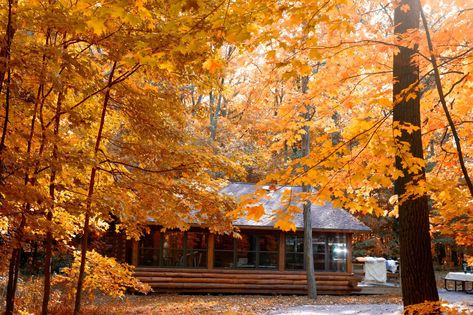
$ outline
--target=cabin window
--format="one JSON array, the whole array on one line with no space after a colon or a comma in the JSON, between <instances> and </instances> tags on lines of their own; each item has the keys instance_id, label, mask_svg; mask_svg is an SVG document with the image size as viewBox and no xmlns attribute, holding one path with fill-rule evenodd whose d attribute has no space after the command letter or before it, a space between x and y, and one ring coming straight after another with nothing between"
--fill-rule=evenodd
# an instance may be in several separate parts
<instances>
[{"instance_id":1,"label":"cabin window","mask_svg":"<svg viewBox=\"0 0 473 315\"><path fill-rule=\"evenodd\" d=\"M313 237L312 247L313 245L314 267L314 271L330 271L345 272L347 264L347 242L346 235L324 234L315 234ZM286 235L286 241L285 268L288 270L303 270L305 266L303 254L303 245L304 239L302 234L295 234L293 235Z\"/></svg>"},{"instance_id":2,"label":"cabin window","mask_svg":"<svg viewBox=\"0 0 473 315\"><path fill-rule=\"evenodd\" d=\"M148 266L171 267L203 268L207 267L207 240L208 234L201 232L176 232L172 231L163 233L153 229L150 234L140 240L139 249L139 265Z\"/></svg>"},{"instance_id":3,"label":"cabin window","mask_svg":"<svg viewBox=\"0 0 473 315\"><path fill-rule=\"evenodd\" d=\"M317 271L325 271L326 269L327 262L326 257L327 257L326 252L326 235L314 235L313 238L312 242L314 262L314 270Z\"/></svg>"},{"instance_id":4,"label":"cabin window","mask_svg":"<svg viewBox=\"0 0 473 315\"><path fill-rule=\"evenodd\" d=\"M274 234L265 234L241 233L241 239L232 238L231 236L217 235L215 240L214 263L214 268L228 268L251 269L276 269L278 262L278 236Z\"/></svg>"},{"instance_id":5,"label":"cabin window","mask_svg":"<svg viewBox=\"0 0 473 315\"><path fill-rule=\"evenodd\" d=\"M234 254L234 238L230 236L226 235L215 235L214 252L214 267L219 268L233 268L235 259Z\"/></svg>"},{"instance_id":6,"label":"cabin window","mask_svg":"<svg viewBox=\"0 0 473 315\"><path fill-rule=\"evenodd\" d=\"M303 248L304 238L299 235L286 235L285 242L285 268L289 270L304 270L304 261Z\"/></svg>"},{"instance_id":7,"label":"cabin window","mask_svg":"<svg viewBox=\"0 0 473 315\"><path fill-rule=\"evenodd\" d=\"M327 269L330 271L335 271L346 272L347 258L347 242L346 235L327 235L327 247L328 261L329 265Z\"/></svg>"}]
</instances>

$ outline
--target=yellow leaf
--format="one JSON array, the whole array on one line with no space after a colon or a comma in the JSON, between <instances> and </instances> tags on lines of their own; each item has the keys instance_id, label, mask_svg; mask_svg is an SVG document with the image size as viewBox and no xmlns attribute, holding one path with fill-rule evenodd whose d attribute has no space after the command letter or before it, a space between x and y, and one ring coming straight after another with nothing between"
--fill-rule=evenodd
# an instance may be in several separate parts
<instances>
[{"instance_id":1,"label":"yellow leaf","mask_svg":"<svg viewBox=\"0 0 473 315\"><path fill-rule=\"evenodd\" d=\"M223 60L210 58L203 63L203 68L207 70L211 73L215 73L223 68L223 62L221 61Z\"/></svg>"},{"instance_id":2,"label":"yellow leaf","mask_svg":"<svg viewBox=\"0 0 473 315\"><path fill-rule=\"evenodd\" d=\"M107 29L106 25L104 20L99 18L95 16L93 16L86 24L91 28L92 28L95 34L100 35L104 33Z\"/></svg>"}]
</instances>

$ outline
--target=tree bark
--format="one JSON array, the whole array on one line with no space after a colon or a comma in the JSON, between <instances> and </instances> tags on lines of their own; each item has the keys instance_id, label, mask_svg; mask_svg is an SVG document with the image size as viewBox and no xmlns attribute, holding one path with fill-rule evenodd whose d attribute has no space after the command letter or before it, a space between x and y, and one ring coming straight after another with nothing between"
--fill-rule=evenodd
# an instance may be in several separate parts
<instances>
[{"instance_id":1,"label":"tree bark","mask_svg":"<svg viewBox=\"0 0 473 315\"><path fill-rule=\"evenodd\" d=\"M16 289L16 285L18 277L19 262L20 256L19 258L21 252L18 248L14 248L12 252L11 257L9 263L9 267L8 280L6 298L6 304L5 315L12 315L14 312L14 304Z\"/></svg>"},{"instance_id":2,"label":"tree bark","mask_svg":"<svg viewBox=\"0 0 473 315\"><path fill-rule=\"evenodd\" d=\"M1 137L0 142L0 155L4 149L8 125L9 113L10 89L11 71L10 67L11 51L11 47L16 29L13 27L13 23L14 7L16 5L16 1L12 0L8 0L8 14L5 37L3 42L0 48L0 95L3 88L3 84L5 80L5 74L7 74L7 88L5 108L5 113ZM2 158L0 156L0 164L3 164ZM3 165L0 166L3 170Z\"/></svg>"},{"instance_id":3,"label":"tree bark","mask_svg":"<svg viewBox=\"0 0 473 315\"><path fill-rule=\"evenodd\" d=\"M16 6L16 1L12 0L8 0L8 14L6 28L5 36L2 44L0 47L0 94L2 91L3 85L5 78L6 73L8 73L11 53L11 47L13 40L14 35L16 30L13 25L14 9L15 4Z\"/></svg>"},{"instance_id":4,"label":"tree bark","mask_svg":"<svg viewBox=\"0 0 473 315\"><path fill-rule=\"evenodd\" d=\"M98 168L94 166L91 171L87 198L86 203L86 209L84 222L83 235L81 241L81 256L78 281L76 291L75 304L73 314L76 315L80 313L81 300L81 296L85 272L86 256L88 247L89 227L92 203L92 199L94 192L95 180L97 169ZM108 80L108 87L105 93L100 123L94 150L94 156L96 156L99 150L102 138L102 134L105 122L106 114L107 109L110 97L110 93L117 62L114 62Z\"/></svg>"},{"instance_id":5,"label":"tree bark","mask_svg":"<svg viewBox=\"0 0 473 315\"><path fill-rule=\"evenodd\" d=\"M311 203L308 199L303 206L304 234L304 258L307 277L308 297L312 299L317 299L317 293L315 276L313 254L313 246L311 214ZM308 156L310 153L310 130L307 124L304 128L305 132L302 141L302 156ZM301 89L304 94L308 92L308 82L309 78L306 76L301 78ZM310 193L312 189L310 185L306 184L302 184L302 191L305 193ZM307 107L306 120L310 120L310 107ZM308 167L304 167L306 172Z\"/></svg>"},{"instance_id":6,"label":"tree bark","mask_svg":"<svg viewBox=\"0 0 473 315\"><path fill-rule=\"evenodd\" d=\"M51 207L49 212L47 213L46 218L49 223L48 230L46 236L44 267L43 271L44 275L43 299L42 304L42 315L48 314L48 307L50 295L51 281L51 270L52 248L53 237L51 228L51 224L53 217L53 213L55 205L55 187L57 171L56 166L58 158L58 149L57 142L59 135L59 131L63 97L63 93L61 91L58 95L56 110L54 130L54 141L51 164L51 171L49 187L49 192L51 200Z\"/></svg>"},{"instance_id":7,"label":"tree bark","mask_svg":"<svg viewBox=\"0 0 473 315\"><path fill-rule=\"evenodd\" d=\"M417 197L410 197L399 205L400 239L400 246L402 293L404 306L430 301L439 301L432 262L431 247L431 241L429 231L429 216L428 195ZM410 134L403 130L400 136L396 136L396 143L407 143L410 147L410 153L415 157L423 159L423 150L421 134L420 98L417 86L419 81L419 66L416 59L418 50L417 46L412 48L403 47L394 57L393 66L393 98L394 102L393 115L393 121L401 124L411 124L420 128ZM409 30L419 30L420 9L418 0L401 0L394 12L395 33L400 37L405 36ZM406 186L410 183L417 184L425 179L425 170L421 169L417 174L413 174L403 166L403 157L398 154L396 158L396 168L402 172L403 176L395 180L395 193L401 198L406 192ZM407 99L406 94L415 93L416 97ZM404 10L407 6L409 10Z\"/></svg>"},{"instance_id":8,"label":"tree bark","mask_svg":"<svg viewBox=\"0 0 473 315\"><path fill-rule=\"evenodd\" d=\"M221 112L223 97L221 89L218 95L217 103L215 108L214 110L213 105L215 102L215 95L212 93L209 95L211 104L210 109L211 110L210 117L210 139L215 142L216 137L218 122L219 117L221 114ZM221 86L220 88L222 89L224 84L225 80L223 77L220 82Z\"/></svg>"}]
</instances>

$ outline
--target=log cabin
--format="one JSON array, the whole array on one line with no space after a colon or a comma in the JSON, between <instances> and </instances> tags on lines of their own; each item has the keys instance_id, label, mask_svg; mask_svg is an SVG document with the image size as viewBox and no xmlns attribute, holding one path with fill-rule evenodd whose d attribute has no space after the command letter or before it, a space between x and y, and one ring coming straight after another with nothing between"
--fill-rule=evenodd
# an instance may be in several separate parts
<instances>
[{"instance_id":1,"label":"log cabin","mask_svg":"<svg viewBox=\"0 0 473 315\"><path fill-rule=\"evenodd\" d=\"M129 242L125 251L128 262L136 266L135 276L143 282L150 284L155 292L245 293L278 294L306 294L307 286L303 248L303 222L302 213L297 213L293 220L297 228L295 232L284 232L274 227L274 211L280 207L282 195L285 189L292 189L294 193L301 192L300 187L285 187L269 193L269 199L264 202L265 213L261 219L257 221L240 218L232 223L240 230L241 239L227 235L213 234L198 226L193 226L187 231L170 231L162 232L159 226L150 224L150 232L137 241ZM354 233L368 232L369 228L345 210L333 207L328 203L322 206L312 205L311 212L313 236L314 263L318 293L323 294L347 294L359 291L358 278L354 275L352 265L352 237ZM254 184L241 183L232 183L221 192L238 198L253 192L257 189Z\"/></svg>"}]
</instances>

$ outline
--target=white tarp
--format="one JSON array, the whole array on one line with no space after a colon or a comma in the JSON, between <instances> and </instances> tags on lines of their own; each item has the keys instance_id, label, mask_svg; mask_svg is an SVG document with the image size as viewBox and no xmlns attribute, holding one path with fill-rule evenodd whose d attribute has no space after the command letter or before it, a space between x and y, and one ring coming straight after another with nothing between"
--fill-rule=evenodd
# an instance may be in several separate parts
<instances>
[{"instance_id":1,"label":"white tarp","mask_svg":"<svg viewBox=\"0 0 473 315\"><path fill-rule=\"evenodd\" d=\"M386 260L386 267L388 271L392 273L396 273L398 268L398 265L396 261L394 260Z\"/></svg>"},{"instance_id":2,"label":"white tarp","mask_svg":"<svg viewBox=\"0 0 473 315\"><path fill-rule=\"evenodd\" d=\"M364 260L365 264L364 265L364 270L365 276L364 281L370 282L378 282L385 283L387 280L387 275L386 262L385 258L365 257Z\"/></svg>"},{"instance_id":3,"label":"white tarp","mask_svg":"<svg viewBox=\"0 0 473 315\"><path fill-rule=\"evenodd\" d=\"M473 274L466 274L462 272L450 272L446 275L445 279L450 280L465 281L469 281L473 282Z\"/></svg>"}]
</instances>

